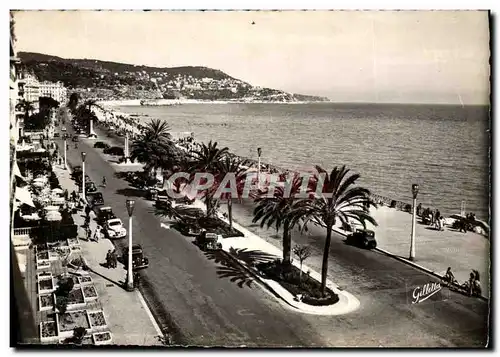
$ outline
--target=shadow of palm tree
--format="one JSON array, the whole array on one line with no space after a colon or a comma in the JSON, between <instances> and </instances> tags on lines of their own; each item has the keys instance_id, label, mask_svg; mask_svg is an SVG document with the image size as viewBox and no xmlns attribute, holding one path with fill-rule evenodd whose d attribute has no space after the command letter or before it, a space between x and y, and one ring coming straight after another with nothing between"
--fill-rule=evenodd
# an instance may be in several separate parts
<instances>
[{"instance_id":1,"label":"shadow of palm tree","mask_svg":"<svg viewBox=\"0 0 500 357\"><path fill-rule=\"evenodd\" d=\"M256 264L268 262L279 258L274 255L270 254L257 250L247 250L247 248L235 249L231 247L228 253L237 259L244 262L251 266L257 265Z\"/></svg>"},{"instance_id":2,"label":"shadow of palm tree","mask_svg":"<svg viewBox=\"0 0 500 357\"><path fill-rule=\"evenodd\" d=\"M227 254L221 251L208 251L210 252L205 252L205 256L209 259L220 265L216 267L216 273L219 278L229 278L230 281L237 284L241 289L245 286L251 288L254 280L253 276L248 272L240 266L233 261Z\"/></svg>"},{"instance_id":3,"label":"shadow of palm tree","mask_svg":"<svg viewBox=\"0 0 500 357\"><path fill-rule=\"evenodd\" d=\"M144 197L145 195L145 191L143 190L132 188L123 188L125 189L120 189L116 190L116 193L121 195L133 197Z\"/></svg>"}]
</instances>

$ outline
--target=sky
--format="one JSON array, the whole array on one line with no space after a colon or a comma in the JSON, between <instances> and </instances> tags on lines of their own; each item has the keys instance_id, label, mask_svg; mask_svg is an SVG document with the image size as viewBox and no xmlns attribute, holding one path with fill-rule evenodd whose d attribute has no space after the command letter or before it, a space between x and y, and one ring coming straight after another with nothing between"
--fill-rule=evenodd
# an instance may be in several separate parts
<instances>
[{"instance_id":1,"label":"sky","mask_svg":"<svg viewBox=\"0 0 500 357\"><path fill-rule=\"evenodd\" d=\"M21 11L15 13L16 50L21 51L39 52L67 58L86 58L163 67L184 66L204 66L219 69L232 76L258 86L274 88L296 93L326 96L336 102L484 104L489 103L489 32L488 13L484 11L324 11L174 11Z\"/></svg>"}]
</instances>

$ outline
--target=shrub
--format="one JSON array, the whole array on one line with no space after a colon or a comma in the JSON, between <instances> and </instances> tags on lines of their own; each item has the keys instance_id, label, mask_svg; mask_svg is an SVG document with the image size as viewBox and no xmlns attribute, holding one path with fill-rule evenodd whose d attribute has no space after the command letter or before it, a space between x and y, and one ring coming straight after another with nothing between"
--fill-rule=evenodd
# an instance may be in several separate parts
<instances>
[{"instance_id":1,"label":"shrub","mask_svg":"<svg viewBox=\"0 0 500 357\"><path fill-rule=\"evenodd\" d=\"M390 208L396 208L397 204L395 200L392 200L390 204Z\"/></svg>"}]
</instances>

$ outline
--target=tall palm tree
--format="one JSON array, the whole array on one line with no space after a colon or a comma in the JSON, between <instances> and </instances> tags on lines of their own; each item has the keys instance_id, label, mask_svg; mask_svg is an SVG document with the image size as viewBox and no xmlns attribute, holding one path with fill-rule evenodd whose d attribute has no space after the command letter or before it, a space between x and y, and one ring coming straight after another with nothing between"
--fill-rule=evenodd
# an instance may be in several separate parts
<instances>
[{"instance_id":1,"label":"tall palm tree","mask_svg":"<svg viewBox=\"0 0 500 357\"><path fill-rule=\"evenodd\" d=\"M225 175L230 174L235 174L235 182L237 186L235 188L238 193L242 193L242 184L246 176L247 169L243 168L242 166L247 164L247 160L234 156L227 155L218 162L219 179L217 181L221 182ZM232 197L232 193L231 192L224 194L224 198L227 199L228 210L228 214L230 229L232 229L232 200L241 196L239 194L238 197Z\"/></svg>"},{"instance_id":2,"label":"tall palm tree","mask_svg":"<svg viewBox=\"0 0 500 357\"><path fill-rule=\"evenodd\" d=\"M278 232L283 226L282 247L283 245L283 264L289 265L291 262L291 232L298 221L292 213L294 212L294 206L297 201L297 195L302 185L303 179L300 175L295 174L289 182L290 187L282 186L275 187L273 196L269 197L268 190L263 190L255 200L257 205L253 213L254 217L252 221L254 223L260 222L261 229L266 225L268 229L273 225ZM284 183L286 178L282 175L280 181Z\"/></svg>"},{"instance_id":3,"label":"tall palm tree","mask_svg":"<svg viewBox=\"0 0 500 357\"><path fill-rule=\"evenodd\" d=\"M312 222L317 225L326 226L326 237L323 255L321 278L321 293L325 296L326 283L328 268L329 249L331 244L332 230L338 220L343 224L348 224L350 219L359 222L366 228L366 220L377 227L377 223L374 218L370 216L369 209L370 205L376 207L375 203L370 198L370 192L368 189L354 185L360 176L359 174L355 174L348 176L349 170L344 166L340 168L336 167L329 173L319 166L316 166L317 173L314 178L317 185L322 185L321 193L316 190L316 196L312 199L308 198L300 199L295 205L292 214L292 222L299 220L303 221L303 228L307 228L307 225Z\"/></svg>"},{"instance_id":4,"label":"tall palm tree","mask_svg":"<svg viewBox=\"0 0 500 357\"><path fill-rule=\"evenodd\" d=\"M163 121L159 119L153 119L148 123L147 123L140 137L141 138L149 140L159 140L161 141L172 142L172 137L170 133L170 128L167 122Z\"/></svg>"},{"instance_id":5,"label":"tall palm tree","mask_svg":"<svg viewBox=\"0 0 500 357\"><path fill-rule=\"evenodd\" d=\"M217 148L217 142L210 141L208 145L204 143L191 153L193 166L191 168L192 178L194 178L194 173L199 172L203 172L210 173L216 177L220 174L220 169L219 162L228 154L229 150L227 147L221 148ZM207 210L207 216L211 216L215 214L215 208L217 203L217 199L214 196L216 192L216 184L209 188L204 190L203 195L205 199L205 203Z\"/></svg>"},{"instance_id":6,"label":"tall palm tree","mask_svg":"<svg viewBox=\"0 0 500 357\"><path fill-rule=\"evenodd\" d=\"M171 139L169 131L169 127L167 123L157 119L153 119L148 123L143 131L132 143L131 147L130 158L145 164L145 169L155 176L158 169L168 169L174 166L182 154Z\"/></svg>"},{"instance_id":7,"label":"tall palm tree","mask_svg":"<svg viewBox=\"0 0 500 357\"><path fill-rule=\"evenodd\" d=\"M197 148L193 151L192 155L194 163L193 170L202 171L202 170L207 171L211 173L216 173L219 168L219 163L229 152L228 147L218 148L217 146L217 142L210 141L208 144L203 143Z\"/></svg>"}]
</instances>

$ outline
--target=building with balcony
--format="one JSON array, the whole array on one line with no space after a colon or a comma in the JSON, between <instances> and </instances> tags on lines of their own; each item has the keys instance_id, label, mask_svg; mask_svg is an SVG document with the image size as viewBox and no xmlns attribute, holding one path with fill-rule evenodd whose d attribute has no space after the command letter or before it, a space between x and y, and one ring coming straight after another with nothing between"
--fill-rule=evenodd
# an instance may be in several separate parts
<instances>
[{"instance_id":1,"label":"building with balcony","mask_svg":"<svg viewBox=\"0 0 500 357\"><path fill-rule=\"evenodd\" d=\"M40 94L40 83L36 77L32 74L26 74L24 80L25 84L24 85L24 99L29 102L33 102L33 105L38 105Z\"/></svg>"},{"instance_id":2,"label":"building with balcony","mask_svg":"<svg viewBox=\"0 0 500 357\"><path fill-rule=\"evenodd\" d=\"M53 83L53 82L44 81L44 82L39 83L39 87L40 97L50 97L57 101L61 104L65 103L67 95L67 91L62 82Z\"/></svg>"}]
</instances>

